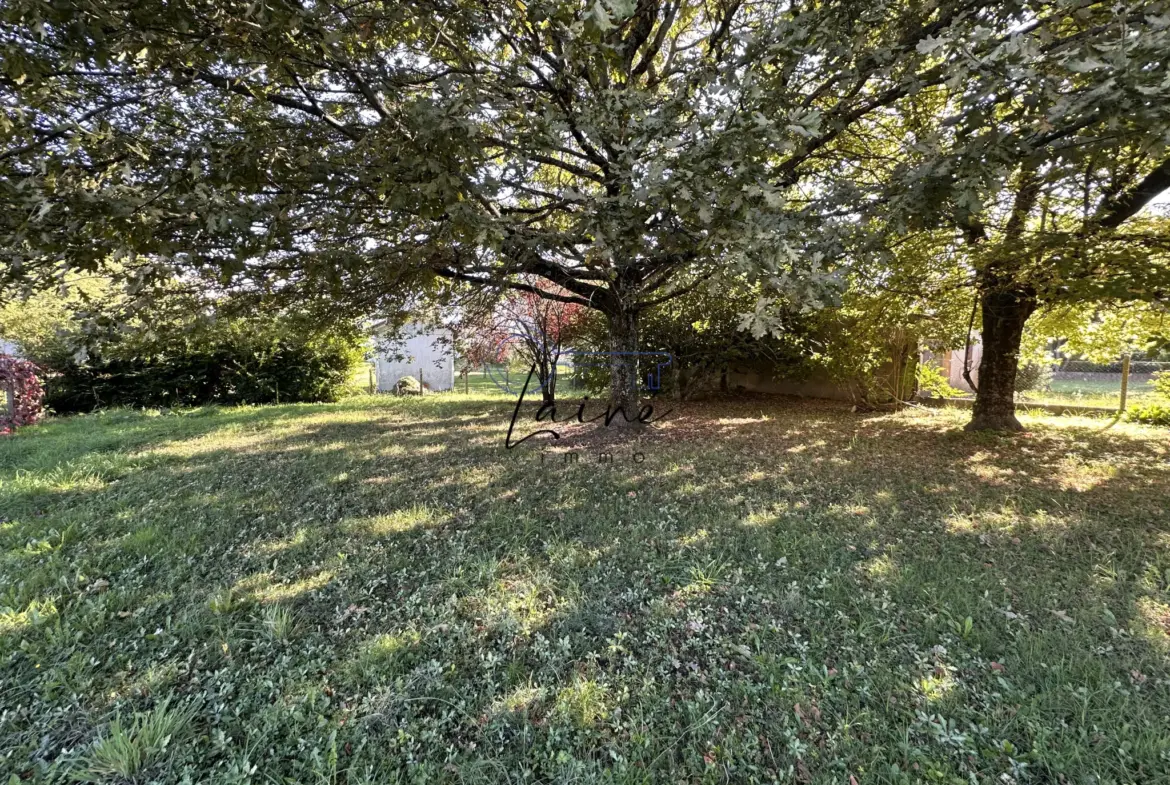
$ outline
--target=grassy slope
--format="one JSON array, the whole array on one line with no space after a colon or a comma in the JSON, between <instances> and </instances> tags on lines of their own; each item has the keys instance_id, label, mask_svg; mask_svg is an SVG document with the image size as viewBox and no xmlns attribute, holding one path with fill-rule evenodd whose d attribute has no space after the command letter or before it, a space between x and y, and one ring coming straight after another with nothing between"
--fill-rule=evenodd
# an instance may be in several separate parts
<instances>
[{"instance_id":1,"label":"grassy slope","mask_svg":"<svg viewBox=\"0 0 1170 785\"><path fill-rule=\"evenodd\" d=\"M337 405L232 409L163 416L111 413L52 422L0 442L0 770L33 779L156 777L166 780L344 782L849 782L992 782L1005 773L1021 782L1150 782L1170 780L1170 446L1167 431L1070 419L1029 419L1033 434L1013 439L961 433L961 411L860 417L829 406L753 402L685 408L674 421L641 435L564 436L581 447L578 464L540 454L533 441L506 452L507 400L457 396L357 398ZM614 453L614 466L595 463L602 449Z\"/></svg>"}]
</instances>

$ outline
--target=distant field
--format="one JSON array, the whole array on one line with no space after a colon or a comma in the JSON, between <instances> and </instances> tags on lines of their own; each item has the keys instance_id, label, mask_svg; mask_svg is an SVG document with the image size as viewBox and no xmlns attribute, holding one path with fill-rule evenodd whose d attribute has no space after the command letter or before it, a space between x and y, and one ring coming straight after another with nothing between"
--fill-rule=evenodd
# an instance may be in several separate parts
<instances>
[{"instance_id":1,"label":"distant field","mask_svg":"<svg viewBox=\"0 0 1170 785\"><path fill-rule=\"evenodd\" d=\"M460 393L467 391L473 394L482 394L506 396L514 398L525 383L527 372L513 369L506 372L501 368L490 372L482 370L472 372L465 381L462 375L456 375L455 392ZM565 372L558 381L557 389L563 392L578 392L573 379ZM540 395L537 381L534 376L526 398ZM505 391L505 386L513 390L510 394Z\"/></svg>"},{"instance_id":2,"label":"distant field","mask_svg":"<svg viewBox=\"0 0 1170 785\"><path fill-rule=\"evenodd\" d=\"M1066 378L1055 377L1047 391L1030 391L1020 394L1021 400L1049 403L1110 407L1119 406L1121 382L1119 374L1071 374ZM1143 375L1130 377L1127 400L1132 403L1137 402L1154 394L1151 375Z\"/></svg>"}]
</instances>

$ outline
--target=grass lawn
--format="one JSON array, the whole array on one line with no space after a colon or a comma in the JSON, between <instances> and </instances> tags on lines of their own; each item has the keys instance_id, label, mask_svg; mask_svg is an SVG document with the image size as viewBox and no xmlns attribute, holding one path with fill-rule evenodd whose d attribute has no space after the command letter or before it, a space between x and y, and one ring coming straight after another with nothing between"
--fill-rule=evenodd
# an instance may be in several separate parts
<instances>
[{"instance_id":1,"label":"grass lawn","mask_svg":"<svg viewBox=\"0 0 1170 785\"><path fill-rule=\"evenodd\" d=\"M526 381L527 369L517 369L505 370L503 366L494 366L490 372L482 369L473 371L465 377L457 373L455 383L455 392L462 395L465 391L479 396L498 397L509 397L513 403L519 391ZM568 400L578 400L585 394L571 374L571 370L562 367L557 384L558 395ZM539 381L534 377L529 389L527 398L539 397ZM506 393L505 387L516 390L511 394Z\"/></svg>"},{"instance_id":2,"label":"grass lawn","mask_svg":"<svg viewBox=\"0 0 1170 785\"><path fill-rule=\"evenodd\" d=\"M164 415L117 412L53 421L0 441L0 781L116 781L456 783L1150 783L1170 781L1170 431L1082 419L1025 417L1033 433L1017 438L962 433L960 410L858 416L839 406L778 401L690 404L648 430L571 431L542 457L538 438L504 450L511 404L499 395L362 396L337 404L206 410Z\"/></svg>"},{"instance_id":3,"label":"grass lawn","mask_svg":"<svg viewBox=\"0 0 1170 785\"><path fill-rule=\"evenodd\" d=\"M1018 394L1019 400L1055 404L1070 404L1111 408L1117 408L1120 403L1120 380L1053 379L1048 390L1038 391L1030 391ZM1152 381L1147 377L1131 379L1127 392L1127 402L1134 403L1148 400L1156 395Z\"/></svg>"}]
</instances>

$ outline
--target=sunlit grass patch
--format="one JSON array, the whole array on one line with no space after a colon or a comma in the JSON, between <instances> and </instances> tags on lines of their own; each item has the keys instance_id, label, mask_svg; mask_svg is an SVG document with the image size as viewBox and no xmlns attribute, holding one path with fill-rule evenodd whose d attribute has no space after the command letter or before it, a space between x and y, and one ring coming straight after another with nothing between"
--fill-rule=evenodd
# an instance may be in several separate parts
<instances>
[{"instance_id":1,"label":"sunlit grass patch","mask_svg":"<svg viewBox=\"0 0 1170 785\"><path fill-rule=\"evenodd\" d=\"M404 532L421 527L435 526L448 519L449 515L426 506L415 505L408 508L399 510L387 514L346 522L347 529L354 534L381 536Z\"/></svg>"},{"instance_id":2,"label":"sunlit grass patch","mask_svg":"<svg viewBox=\"0 0 1170 785\"><path fill-rule=\"evenodd\" d=\"M899 574L899 568L895 560L886 554L871 558L861 564L862 570L867 577L876 581L891 581L897 578Z\"/></svg>"},{"instance_id":3,"label":"sunlit grass patch","mask_svg":"<svg viewBox=\"0 0 1170 785\"><path fill-rule=\"evenodd\" d=\"M381 633L363 644L352 666L357 678L368 683L386 681L402 674L411 662L412 652L421 644L422 636L418 630L407 630L397 633Z\"/></svg>"},{"instance_id":4,"label":"sunlit grass patch","mask_svg":"<svg viewBox=\"0 0 1170 785\"><path fill-rule=\"evenodd\" d=\"M277 574L270 572L253 575L239 582L230 589L225 589L213 597L212 603L226 596L235 598L226 604L232 611L241 601L268 603L277 603L290 601L323 588L335 577L331 570L323 570L306 577L295 580L281 580Z\"/></svg>"},{"instance_id":5,"label":"sunlit grass patch","mask_svg":"<svg viewBox=\"0 0 1170 785\"><path fill-rule=\"evenodd\" d=\"M1099 486L1118 476L1120 468L1116 463L1097 460L1086 460L1070 456L1066 458L1056 465L1055 470L1059 478L1060 487L1064 490L1079 491L1083 492Z\"/></svg>"},{"instance_id":6,"label":"sunlit grass patch","mask_svg":"<svg viewBox=\"0 0 1170 785\"><path fill-rule=\"evenodd\" d=\"M531 712L539 708L548 693L545 688L529 685L516 688L491 704L489 711L492 715L517 714ZM558 708L562 705L558 699Z\"/></svg>"},{"instance_id":7,"label":"sunlit grass patch","mask_svg":"<svg viewBox=\"0 0 1170 785\"><path fill-rule=\"evenodd\" d=\"M574 601L559 592L555 582L547 573L538 573L522 577L514 572L494 582L481 597L476 605L479 618L487 625L524 634L529 634L541 628L556 614L566 612Z\"/></svg>"},{"instance_id":8,"label":"sunlit grass patch","mask_svg":"<svg viewBox=\"0 0 1170 785\"><path fill-rule=\"evenodd\" d=\"M31 602L21 610L11 606L0 606L0 634L18 633L26 628L35 628L50 624L58 617L59 613L56 603L50 599L39 599Z\"/></svg>"},{"instance_id":9,"label":"sunlit grass patch","mask_svg":"<svg viewBox=\"0 0 1170 785\"><path fill-rule=\"evenodd\" d=\"M556 714L568 720L579 727L592 727L607 716L611 709L611 697L609 688L595 680L576 675L571 684L560 691L556 697L554 710Z\"/></svg>"}]
</instances>

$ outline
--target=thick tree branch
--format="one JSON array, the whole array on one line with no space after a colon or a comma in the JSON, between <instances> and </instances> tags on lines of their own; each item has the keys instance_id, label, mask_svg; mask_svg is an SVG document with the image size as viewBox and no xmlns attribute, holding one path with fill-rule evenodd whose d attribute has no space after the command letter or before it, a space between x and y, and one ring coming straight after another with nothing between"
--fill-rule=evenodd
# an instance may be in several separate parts
<instances>
[{"instance_id":1,"label":"thick tree branch","mask_svg":"<svg viewBox=\"0 0 1170 785\"><path fill-rule=\"evenodd\" d=\"M1105 200L1094 221L1095 226L1105 229L1114 229L1135 215L1160 194L1170 189L1170 157L1164 161L1132 188L1111 199Z\"/></svg>"},{"instance_id":2,"label":"thick tree branch","mask_svg":"<svg viewBox=\"0 0 1170 785\"><path fill-rule=\"evenodd\" d=\"M6 151L0 155L0 161L27 153L41 148L55 140L64 136L72 130L80 127L84 123L97 116L113 109L137 103L145 99L137 95L130 98L110 101L84 113L70 122L61 124L51 131L46 132L34 142Z\"/></svg>"},{"instance_id":3,"label":"thick tree branch","mask_svg":"<svg viewBox=\"0 0 1170 785\"><path fill-rule=\"evenodd\" d=\"M364 131L350 127L340 122L315 103L306 103L278 93L273 93L249 84L241 79L224 77L201 70L195 75L199 80L211 85L245 97L266 101L274 105L295 110L320 119L352 140L357 141L365 137Z\"/></svg>"},{"instance_id":4,"label":"thick tree branch","mask_svg":"<svg viewBox=\"0 0 1170 785\"><path fill-rule=\"evenodd\" d=\"M480 286L495 286L533 293L545 298L562 302L582 305L588 307L593 307L593 303L581 297L568 295L562 295L517 281L486 278L470 274L449 268L435 268L434 273L442 277L473 284Z\"/></svg>"}]
</instances>

